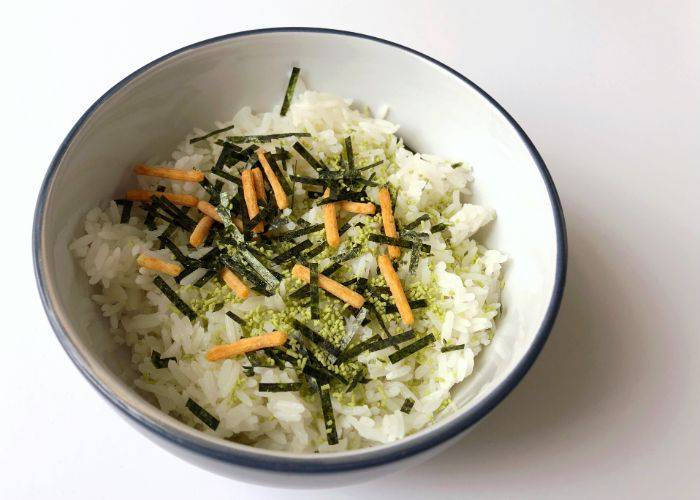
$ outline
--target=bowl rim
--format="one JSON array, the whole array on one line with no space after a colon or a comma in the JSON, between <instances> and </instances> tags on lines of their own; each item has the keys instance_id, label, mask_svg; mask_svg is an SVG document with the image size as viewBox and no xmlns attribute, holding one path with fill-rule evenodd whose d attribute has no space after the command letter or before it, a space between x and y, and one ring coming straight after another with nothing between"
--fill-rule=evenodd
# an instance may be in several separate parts
<instances>
[{"instance_id":1,"label":"bowl rim","mask_svg":"<svg viewBox=\"0 0 700 500\"><path fill-rule=\"evenodd\" d=\"M522 128L498 102L473 82L447 65L414 49L374 36L343 30L313 27L277 27L240 31L203 40L175 50L148 63L125 77L96 100L78 120L61 143L50 164L38 195L33 221L32 246L34 272L41 300L51 326L61 345L78 369L97 391L130 419L168 441L209 458L244 467L273 471L304 474L345 472L384 465L418 454L458 436L476 424L503 400L519 383L537 358L551 331L562 300L565 285L567 265L567 238L563 210L552 178L540 154ZM119 395L96 376L71 341L55 310L47 288L47 278L41 255L45 202L59 166L67 149L84 124L98 108L131 81L156 65L183 53L221 42L245 37L275 33L311 33L347 37L379 43L410 53L450 73L481 95L507 120L517 133L539 170L548 193L553 212L557 249L554 285L548 306L541 324L533 340L520 361L503 380L475 406L452 420L441 425L426 429L425 433L409 440L404 439L381 447L365 448L344 456L337 454L311 454L307 457L270 453L251 447L244 449L233 448L211 439L205 439L205 433L196 432L191 435L154 420L121 399Z\"/></svg>"}]
</instances>

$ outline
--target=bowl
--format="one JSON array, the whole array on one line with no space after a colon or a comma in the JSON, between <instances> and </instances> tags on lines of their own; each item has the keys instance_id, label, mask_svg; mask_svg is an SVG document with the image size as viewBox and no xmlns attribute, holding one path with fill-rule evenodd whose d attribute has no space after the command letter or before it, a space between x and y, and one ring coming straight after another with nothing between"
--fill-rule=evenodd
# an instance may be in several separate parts
<instances>
[{"instance_id":1,"label":"bowl","mask_svg":"<svg viewBox=\"0 0 700 500\"><path fill-rule=\"evenodd\" d=\"M249 482L291 487L339 485L362 481L423 461L455 441L478 422L516 386L533 363L550 333L563 293L566 267L566 238L563 215L554 184L537 150L521 128L494 99L465 77L432 58L392 42L360 34L315 28L280 28L242 32L214 38L179 49L140 68L110 89L87 110L68 134L52 160L37 200L33 235L34 266L39 290L51 326L71 360L99 393L148 438L186 460L220 474ZM134 389L128 368L129 355L113 343L95 305L91 303L86 279L67 249L69 244L81 231L81 221L90 208L121 195L129 185L132 166L153 157L165 158L194 126L207 129L245 104L262 111L279 102L291 65L300 66L308 87L357 99L360 104L391 105L390 120L401 125L401 136L418 151L465 159L475 168L474 200L497 209L498 221L478 236L483 243L510 255L502 301L505 307L492 343L479 355L473 375L453 391L458 411L425 429L395 443L333 454L296 454L267 451L205 435L162 412Z\"/></svg>"}]
</instances>

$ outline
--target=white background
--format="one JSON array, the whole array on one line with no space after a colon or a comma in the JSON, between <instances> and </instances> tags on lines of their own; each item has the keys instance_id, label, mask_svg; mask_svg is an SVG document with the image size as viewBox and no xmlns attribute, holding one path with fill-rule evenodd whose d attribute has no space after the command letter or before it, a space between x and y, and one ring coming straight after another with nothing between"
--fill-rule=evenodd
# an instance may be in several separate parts
<instances>
[{"instance_id":1,"label":"white background","mask_svg":"<svg viewBox=\"0 0 700 500\"><path fill-rule=\"evenodd\" d=\"M700 491L700 332L698 326L700 263L700 4L696 1L505 2L259 1L208 3L192 0L185 2L97 2L34 4L17 0L3 5L0 24L3 75L0 80L3 193L2 297L2 342L0 364L0 498L329 498L465 498L611 498L698 497ZM245 29L286 25L309 25L354 30L394 40L438 58L475 81L507 108L532 138L553 174L565 208L570 244L568 286L558 322L539 360L516 391L468 436L450 450L420 467L360 486L313 492L274 490L226 480L193 467L159 449L129 427L86 382L59 347L40 306L31 269L30 230L35 197L51 157L70 127L91 103L122 77L162 54L201 39Z\"/></svg>"}]
</instances>

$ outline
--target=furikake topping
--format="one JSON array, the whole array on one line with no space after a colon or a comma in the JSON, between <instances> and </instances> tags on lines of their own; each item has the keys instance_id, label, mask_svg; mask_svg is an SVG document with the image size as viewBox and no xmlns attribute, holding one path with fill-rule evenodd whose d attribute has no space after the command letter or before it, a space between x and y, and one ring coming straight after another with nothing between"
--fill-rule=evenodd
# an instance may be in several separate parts
<instances>
[{"instance_id":1,"label":"furikake topping","mask_svg":"<svg viewBox=\"0 0 700 500\"><path fill-rule=\"evenodd\" d=\"M402 405L400 411L406 414L410 414L412 410L415 403L415 401L411 398L407 398Z\"/></svg>"},{"instance_id":2,"label":"furikake topping","mask_svg":"<svg viewBox=\"0 0 700 500\"><path fill-rule=\"evenodd\" d=\"M213 430L217 429L220 421L189 397L186 403L186 407L201 421Z\"/></svg>"},{"instance_id":3,"label":"furikake topping","mask_svg":"<svg viewBox=\"0 0 700 500\"><path fill-rule=\"evenodd\" d=\"M258 392L284 392L299 391L301 388L301 383L297 382L291 383L264 383L260 382L258 385Z\"/></svg>"},{"instance_id":4,"label":"furikake topping","mask_svg":"<svg viewBox=\"0 0 700 500\"><path fill-rule=\"evenodd\" d=\"M154 283L171 302L178 310L192 321L196 321L197 315L172 289L160 276L156 276L153 281Z\"/></svg>"},{"instance_id":5,"label":"furikake topping","mask_svg":"<svg viewBox=\"0 0 700 500\"><path fill-rule=\"evenodd\" d=\"M431 344L435 339L433 334L429 334L402 348L398 351L390 355L389 359L392 363L396 363L407 357L412 355Z\"/></svg>"},{"instance_id":6,"label":"furikake topping","mask_svg":"<svg viewBox=\"0 0 700 500\"><path fill-rule=\"evenodd\" d=\"M167 368L169 361L177 361L175 357L162 358L160 353L154 350L151 353L151 361L155 368L160 369Z\"/></svg>"},{"instance_id":7,"label":"furikake topping","mask_svg":"<svg viewBox=\"0 0 700 500\"><path fill-rule=\"evenodd\" d=\"M272 259L273 262L277 264L281 264L301 254L301 252L311 247L314 244L308 239L301 242L290 248L286 251L281 253Z\"/></svg>"},{"instance_id":8,"label":"furikake topping","mask_svg":"<svg viewBox=\"0 0 700 500\"><path fill-rule=\"evenodd\" d=\"M441 352L445 353L446 352L456 351L460 350L464 350L465 346L465 344L456 344L458 345L444 346L441 348Z\"/></svg>"},{"instance_id":9,"label":"furikake topping","mask_svg":"<svg viewBox=\"0 0 700 500\"><path fill-rule=\"evenodd\" d=\"M428 307L428 301L425 299L419 299L413 300L408 301L410 306L412 310ZM386 304L385 313L393 313L398 312L398 309L394 303Z\"/></svg>"},{"instance_id":10,"label":"furikake topping","mask_svg":"<svg viewBox=\"0 0 700 500\"><path fill-rule=\"evenodd\" d=\"M280 116L285 116L288 110L292 100L294 93L296 85L300 72L300 68L296 67L293 67L287 87L285 94L284 100L280 112Z\"/></svg>"}]
</instances>

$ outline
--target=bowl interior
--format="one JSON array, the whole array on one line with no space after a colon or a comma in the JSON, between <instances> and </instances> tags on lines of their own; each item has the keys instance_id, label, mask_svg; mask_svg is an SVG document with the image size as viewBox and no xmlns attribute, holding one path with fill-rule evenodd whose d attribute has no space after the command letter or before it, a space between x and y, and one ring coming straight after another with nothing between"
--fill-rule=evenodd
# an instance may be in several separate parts
<instances>
[{"instance_id":1,"label":"bowl interior","mask_svg":"<svg viewBox=\"0 0 700 500\"><path fill-rule=\"evenodd\" d=\"M479 357L474 375L456 389L454 399L461 410L436 425L443 425L472 408L504 380L531 347L554 293L557 253L555 210L536 162L515 128L486 98L455 75L415 54L370 40L326 33L304 32L270 32L222 40L178 53L149 67L109 93L78 128L59 161L47 189L39 237L39 267L56 319L62 324L73 347L92 375L129 405L137 406L153 419L169 420L132 389L129 356L112 344L105 324L89 299L90 291L85 277L66 247L82 232L82 219L89 209L109 199L122 196L129 184L133 164L166 157L194 126L210 130L215 120L229 120L241 106L250 105L257 111L266 110L280 101L291 65L300 66L307 87L353 98L368 106L390 105L389 119L399 124L406 142L419 151L465 161L474 167L475 178L473 202L495 207L499 218L477 236L481 242L510 255L503 295L504 313L499 320L494 341Z\"/></svg>"}]
</instances>

